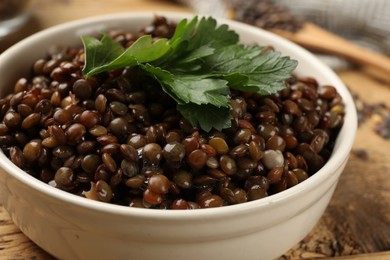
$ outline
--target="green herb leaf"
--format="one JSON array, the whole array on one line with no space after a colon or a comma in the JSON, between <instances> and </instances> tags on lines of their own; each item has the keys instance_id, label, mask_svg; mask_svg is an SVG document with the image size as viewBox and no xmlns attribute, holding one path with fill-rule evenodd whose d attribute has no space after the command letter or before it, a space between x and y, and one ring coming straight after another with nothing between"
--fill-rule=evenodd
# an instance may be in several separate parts
<instances>
[{"instance_id":1,"label":"green herb leaf","mask_svg":"<svg viewBox=\"0 0 390 260\"><path fill-rule=\"evenodd\" d=\"M231 123L232 116L231 116L229 108L222 107L222 108L217 107L210 105L198 105L191 103L187 104L179 104L177 107L178 111L183 115L183 117L187 119L190 124L194 126L202 129L207 132L214 128L219 131L226 128L230 127Z\"/></svg>"},{"instance_id":2,"label":"green herb leaf","mask_svg":"<svg viewBox=\"0 0 390 260\"><path fill-rule=\"evenodd\" d=\"M105 66L110 63L123 53L125 49L116 41L104 33L101 40L88 36L81 36L82 41L84 46L85 58L85 64L83 69L83 73L87 76L93 75L93 70L97 71L99 67Z\"/></svg>"},{"instance_id":3,"label":"green herb leaf","mask_svg":"<svg viewBox=\"0 0 390 260\"><path fill-rule=\"evenodd\" d=\"M261 46L254 46L250 47L238 44L239 38L237 34L229 29L227 25L218 26L216 21L212 17L199 19L197 16L190 20L185 19L179 22L171 39L161 39L154 41L150 35L142 36L126 50L119 43L104 34L100 41L87 36L82 36L85 52L85 65L83 69L84 76L90 76L107 71L128 67L138 66L145 73L157 80L160 84L163 90L177 102L177 110L194 126L209 132L212 128L219 130L230 127L231 122L230 107L230 88L246 92L256 92L262 94L269 94L274 93L284 88L285 80L291 77L291 73L298 63L288 57L282 57L280 53Z\"/></svg>"},{"instance_id":4,"label":"green herb leaf","mask_svg":"<svg viewBox=\"0 0 390 260\"><path fill-rule=\"evenodd\" d=\"M285 87L284 81L291 77L291 73L297 67L297 61L292 60L288 57L281 57L281 53L274 51L264 51L266 48L257 46L249 47L241 45L231 45L226 47L218 49L215 53L207 58L206 63L212 65L209 69L215 76L219 76L229 81L229 86L234 89L249 92L256 92L265 95L275 93Z\"/></svg>"},{"instance_id":5,"label":"green herb leaf","mask_svg":"<svg viewBox=\"0 0 390 260\"><path fill-rule=\"evenodd\" d=\"M84 43L86 56L85 59L85 65L82 72L87 76L91 76L105 71L134 66L143 63L154 61L165 55L170 49L167 39L160 39L154 42L152 41L152 37L149 35L144 35L139 38L126 50L117 42L107 35L103 35L102 41L93 40L89 37L85 36L82 39ZM108 51L112 49L112 51Z\"/></svg>"},{"instance_id":6,"label":"green herb leaf","mask_svg":"<svg viewBox=\"0 0 390 260\"><path fill-rule=\"evenodd\" d=\"M158 67L155 67L149 64L142 65L143 69L148 72L160 82L166 92L175 98L178 103L193 103L198 105L209 104L219 107L229 107L229 96L230 92L227 84L228 82L222 79L214 78L203 78L197 75L193 75L173 74Z\"/></svg>"}]
</instances>

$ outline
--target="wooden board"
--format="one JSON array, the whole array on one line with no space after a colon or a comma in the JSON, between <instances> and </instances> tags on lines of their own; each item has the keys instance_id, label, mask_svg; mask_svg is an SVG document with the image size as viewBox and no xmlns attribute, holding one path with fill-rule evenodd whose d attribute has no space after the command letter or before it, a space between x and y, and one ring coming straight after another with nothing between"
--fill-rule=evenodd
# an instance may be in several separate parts
<instances>
[{"instance_id":1,"label":"wooden board","mask_svg":"<svg viewBox=\"0 0 390 260\"><path fill-rule=\"evenodd\" d=\"M390 259L390 204L390 162L388 152L390 148L390 140L385 140L373 131L377 117L373 116L359 126L358 133L354 147L354 151L366 151L367 158L353 152L342 175L338 186L327 210L311 233L301 242L284 255L281 259L370 259L374 258L379 260ZM186 8L178 6L168 1L152 0L35 0L35 16L27 26L7 39L0 41L0 52L11 44L36 31L67 21L88 16L116 12L149 10L156 11L191 11ZM2 206L0 209L0 259L51 259L53 258L28 239L12 222ZM355 70L339 72L340 76L353 92L370 104L383 102L390 107L390 75L387 83L381 82L373 78L364 70Z\"/></svg>"}]
</instances>

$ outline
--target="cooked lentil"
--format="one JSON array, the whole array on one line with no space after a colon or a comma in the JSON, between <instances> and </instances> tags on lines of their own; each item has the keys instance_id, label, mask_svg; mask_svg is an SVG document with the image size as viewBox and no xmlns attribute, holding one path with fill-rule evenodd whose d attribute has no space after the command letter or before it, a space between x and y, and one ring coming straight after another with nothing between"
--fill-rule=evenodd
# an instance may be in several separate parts
<instances>
[{"instance_id":1,"label":"cooked lentil","mask_svg":"<svg viewBox=\"0 0 390 260\"><path fill-rule=\"evenodd\" d=\"M169 209L190 209L225 206L263 198L298 184L308 178L324 165L333 149L334 141L343 122L344 108L341 98L334 87L319 85L315 79L292 77L286 84L286 88L276 94L267 96L231 91L231 103L232 125L229 129L207 133L193 128L176 110L174 101L159 88L154 80L138 74L136 69L122 69L85 79L81 72L84 61L83 48L58 47L49 51L48 56L37 60L32 67L32 78L20 78L14 85L14 93L0 99L0 146L13 163L35 177L55 187L87 198L115 204L137 207ZM111 35L126 47L142 34L149 33L156 37L171 37L175 25L167 22L164 17L157 17L152 25L135 34L120 30L110 31Z\"/></svg>"}]
</instances>

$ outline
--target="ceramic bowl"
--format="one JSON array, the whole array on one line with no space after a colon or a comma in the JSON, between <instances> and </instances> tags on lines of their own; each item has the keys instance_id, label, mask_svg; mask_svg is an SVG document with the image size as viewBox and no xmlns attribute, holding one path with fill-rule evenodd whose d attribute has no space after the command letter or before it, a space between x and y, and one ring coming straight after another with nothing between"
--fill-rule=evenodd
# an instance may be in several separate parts
<instances>
[{"instance_id":1,"label":"ceramic bowl","mask_svg":"<svg viewBox=\"0 0 390 260\"><path fill-rule=\"evenodd\" d=\"M335 86L344 100L346 109L345 122L340 132L330 159L318 172L303 182L289 189L262 199L237 205L215 208L182 211L176 210L159 210L132 208L93 201L54 188L32 177L14 165L4 154L0 152L0 194L1 202L14 222L25 235L50 254L61 259L238 259L275 259L292 247L308 234L324 212L331 198L340 176L346 164L354 139L357 126L357 119L352 97L342 82L333 71L323 64L313 55L299 46L268 32L243 24L227 20L218 20L219 23L227 24L240 35L241 41L250 44L271 45L283 53L299 61L299 65L296 71L298 75L314 77L321 84L329 84ZM80 35L93 33L111 28L124 28L136 31L150 23L154 17L155 13L125 13L89 18L67 23L44 30L21 41L0 55L0 96L11 92L15 81L23 75L28 75L31 64L38 58L44 56L48 47L58 44L73 46L81 46ZM170 13L160 13L169 19L178 21L185 16L191 18L192 14Z\"/></svg>"}]
</instances>

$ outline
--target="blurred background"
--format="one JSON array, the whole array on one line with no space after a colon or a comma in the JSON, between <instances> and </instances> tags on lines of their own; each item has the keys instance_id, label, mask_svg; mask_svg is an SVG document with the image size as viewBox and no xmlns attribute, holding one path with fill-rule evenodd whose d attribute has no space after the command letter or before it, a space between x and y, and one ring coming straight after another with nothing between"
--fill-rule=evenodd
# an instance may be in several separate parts
<instances>
[{"instance_id":1,"label":"blurred background","mask_svg":"<svg viewBox=\"0 0 390 260\"><path fill-rule=\"evenodd\" d=\"M338 0L232 0L211 0L207 1L185 0L177 0L180 2L188 5L202 13L211 14L217 16L229 16L232 8L240 20L268 29L276 27L276 28L289 29L294 31L299 29L298 23L306 20L314 23L328 30L351 40L360 45L383 53L390 54L390 1L386 0L350 0L346 1Z\"/></svg>"},{"instance_id":2,"label":"blurred background","mask_svg":"<svg viewBox=\"0 0 390 260\"><path fill-rule=\"evenodd\" d=\"M346 1L338 0L108 0L0 0L0 53L27 36L46 28L72 20L98 15L118 12L153 11L157 13L163 11L182 11L233 19L268 30L278 29L294 33L299 33L305 23L309 22L317 25L332 33L357 45L386 56L390 56L390 0L350 0ZM356 64L356 60L343 58L345 52L341 51L336 56L334 50L339 47L333 45L327 50L310 49L324 62L335 70L343 70L353 68ZM389 68L385 73L371 70L371 74L390 82ZM321 44L328 44L324 39Z\"/></svg>"},{"instance_id":3,"label":"blurred background","mask_svg":"<svg viewBox=\"0 0 390 260\"><path fill-rule=\"evenodd\" d=\"M288 25L294 29L294 24L299 20L305 20L313 22L328 30L344 37L360 45L385 54L390 54L390 0L350 0L346 1L338 0L244 0L146 0L110 0L109 8L107 8L107 0L98 0L92 1L80 0L0 0L0 48L5 48L10 44L31 33L52 25L70 20L98 14L126 11L151 10L165 10L179 11L186 10L204 14L208 14L218 17L230 17L233 9L238 19L263 27L270 28L283 24L288 27ZM178 7L177 3L183 4L183 7ZM18 31L19 39L14 35ZM71 9L71 14L66 10Z\"/></svg>"}]
</instances>

